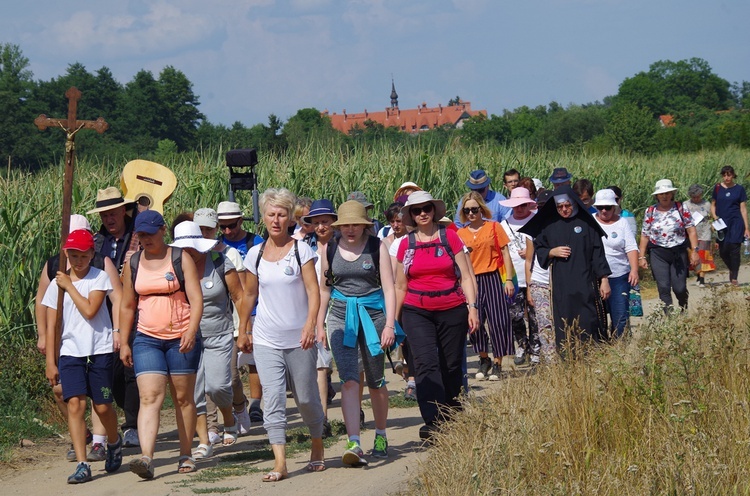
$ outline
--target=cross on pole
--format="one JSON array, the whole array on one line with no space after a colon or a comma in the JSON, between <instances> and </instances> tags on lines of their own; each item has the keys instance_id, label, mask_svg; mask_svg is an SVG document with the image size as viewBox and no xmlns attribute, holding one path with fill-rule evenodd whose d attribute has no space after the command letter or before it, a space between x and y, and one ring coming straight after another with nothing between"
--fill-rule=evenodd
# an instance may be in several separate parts
<instances>
[{"instance_id":1,"label":"cross on pole","mask_svg":"<svg viewBox=\"0 0 750 496\"><path fill-rule=\"evenodd\" d=\"M69 233L75 158L75 135L82 129L93 129L101 134L108 129L109 125L101 116L95 121L77 119L77 106L82 94L76 87L71 87L66 91L65 95L69 101L67 119L50 118L43 114L38 116L33 122L42 132L49 127L58 127L66 132L63 198L61 237L61 248L65 242ZM59 290L58 295L54 348L56 354L59 350L59 340L62 324L62 317L63 311L62 307L64 294ZM64 250L60 249L59 270L65 271L67 266L67 260Z\"/></svg>"}]
</instances>

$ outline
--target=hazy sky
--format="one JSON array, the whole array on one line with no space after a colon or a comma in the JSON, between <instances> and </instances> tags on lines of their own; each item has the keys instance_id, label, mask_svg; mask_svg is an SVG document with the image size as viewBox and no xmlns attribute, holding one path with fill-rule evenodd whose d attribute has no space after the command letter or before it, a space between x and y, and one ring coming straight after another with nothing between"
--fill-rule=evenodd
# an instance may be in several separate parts
<instances>
[{"instance_id":1,"label":"hazy sky","mask_svg":"<svg viewBox=\"0 0 750 496\"><path fill-rule=\"evenodd\" d=\"M62 75L70 63L81 62L91 73L106 65L122 84L129 82L140 69L151 70L155 76L168 64L182 71L192 81L203 112L211 122L229 125L238 120L248 126L264 121L271 112L286 120L300 108L313 107L334 112L378 111L388 106L393 75L401 108L411 108L425 101L431 107L457 96L494 115L524 105L588 103L616 93L622 80L644 70L657 60L705 59L717 74L731 82L750 80L750 0L208 0L22 1L0 0L0 43L16 43L28 59L35 78L45 80Z\"/></svg>"}]
</instances>

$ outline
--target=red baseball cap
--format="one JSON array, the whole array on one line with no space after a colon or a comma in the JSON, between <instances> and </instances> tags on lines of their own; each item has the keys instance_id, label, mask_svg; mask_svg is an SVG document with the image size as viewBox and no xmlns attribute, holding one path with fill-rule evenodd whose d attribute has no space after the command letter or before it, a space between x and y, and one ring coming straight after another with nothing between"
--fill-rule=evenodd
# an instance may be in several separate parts
<instances>
[{"instance_id":1,"label":"red baseball cap","mask_svg":"<svg viewBox=\"0 0 750 496\"><path fill-rule=\"evenodd\" d=\"M63 248L67 250L86 251L94 248L94 239L92 234L88 231L84 229L80 229L71 232L68 236L64 245Z\"/></svg>"}]
</instances>

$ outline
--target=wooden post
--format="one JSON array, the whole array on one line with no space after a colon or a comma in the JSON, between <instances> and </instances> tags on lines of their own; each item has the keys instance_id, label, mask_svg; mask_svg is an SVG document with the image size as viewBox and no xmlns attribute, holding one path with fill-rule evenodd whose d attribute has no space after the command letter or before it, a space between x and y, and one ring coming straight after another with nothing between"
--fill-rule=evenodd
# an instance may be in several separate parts
<instances>
[{"instance_id":1,"label":"wooden post","mask_svg":"<svg viewBox=\"0 0 750 496\"><path fill-rule=\"evenodd\" d=\"M58 127L66 132L64 176L63 191L63 202L61 236L60 248L64 245L69 233L75 160L75 136L80 129L94 129L100 134L106 131L110 125L100 116L96 121L86 120L77 120L77 106L82 94L76 87L70 87L65 94L69 101L67 119L60 119L50 118L43 114L38 116L34 121L39 130L44 130L50 127ZM64 291L58 291L57 318L55 328L55 352L59 353L59 339L61 335ZM59 270L65 271L67 266L67 260L64 250L60 249Z\"/></svg>"}]
</instances>

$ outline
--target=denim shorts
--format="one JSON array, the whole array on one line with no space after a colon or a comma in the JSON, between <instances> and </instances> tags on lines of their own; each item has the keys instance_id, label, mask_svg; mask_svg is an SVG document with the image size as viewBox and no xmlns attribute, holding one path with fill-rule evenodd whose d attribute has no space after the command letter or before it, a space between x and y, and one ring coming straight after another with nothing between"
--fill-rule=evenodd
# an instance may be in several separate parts
<instances>
[{"instance_id":1,"label":"denim shorts","mask_svg":"<svg viewBox=\"0 0 750 496\"><path fill-rule=\"evenodd\" d=\"M136 377L145 373L165 375L181 375L196 374L199 364L202 347L200 337L196 336L195 346L187 353L180 353L180 338L165 340L155 338L137 331L132 350L134 368Z\"/></svg>"},{"instance_id":2,"label":"denim shorts","mask_svg":"<svg viewBox=\"0 0 750 496\"><path fill-rule=\"evenodd\" d=\"M64 402L75 396L89 396L94 404L105 404L113 402L112 387L114 371L113 352L85 357L60 356L58 366Z\"/></svg>"}]
</instances>

